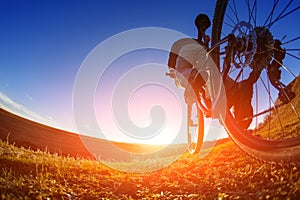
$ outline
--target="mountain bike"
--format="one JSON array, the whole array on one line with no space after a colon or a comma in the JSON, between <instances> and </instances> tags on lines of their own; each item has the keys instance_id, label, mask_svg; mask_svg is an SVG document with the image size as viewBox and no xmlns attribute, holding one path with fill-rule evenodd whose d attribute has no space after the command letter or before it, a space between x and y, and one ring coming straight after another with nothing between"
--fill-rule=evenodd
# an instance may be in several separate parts
<instances>
[{"instance_id":1,"label":"mountain bike","mask_svg":"<svg viewBox=\"0 0 300 200\"><path fill-rule=\"evenodd\" d=\"M261 160L279 162L296 162L300 160L300 80L298 76L300 64L300 35L297 28L289 31L300 23L295 20L299 16L300 8L299 1L290 0L286 1L275 0L269 3L253 0L238 1L232 0L217 0L215 6L212 29L211 44L209 54L218 68L226 96L226 112L217 116L231 138L238 146L249 154ZM194 155L201 150L204 134L204 117L210 117L207 113L215 109L214 105L218 104L217 99L205 99L205 95L197 94L195 98L187 98L187 129L189 152ZM207 89L203 88L205 94Z\"/></svg>"}]
</instances>

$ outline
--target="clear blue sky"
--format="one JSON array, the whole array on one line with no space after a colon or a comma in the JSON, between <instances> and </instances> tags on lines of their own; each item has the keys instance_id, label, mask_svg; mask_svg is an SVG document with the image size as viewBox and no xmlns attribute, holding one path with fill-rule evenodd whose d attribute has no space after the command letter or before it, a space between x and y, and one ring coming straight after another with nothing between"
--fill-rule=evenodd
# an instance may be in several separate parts
<instances>
[{"instance_id":1,"label":"clear blue sky","mask_svg":"<svg viewBox=\"0 0 300 200\"><path fill-rule=\"evenodd\" d=\"M149 1L139 0L126 1L122 0L89 0L85 1L69 0L42 0L30 1L0 0L0 100L0 106L9 109L25 116L46 121L45 123L53 124L65 129L73 130L72 105L72 94L74 81L81 64L92 49L96 47L99 43L112 36L126 30L142 27L162 27L178 31L192 37L196 37L196 30L194 26L194 18L199 12L206 13L212 18L215 1L211 0L153 0Z\"/></svg>"},{"instance_id":2,"label":"clear blue sky","mask_svg":"<svg viewBox=\"0 0 300 200\"><path fill-rule=\"evenodd\" d=\"M139 27L161 27L173 29L194 37L196 33L193 22L195 16L200 12L205 12L211 15L214 5L211 0L191 1L176 0L170 1L153 0L147 1L133 0L129 1L117 0L104 0L73 1L69 0L39 1L28 1L0 0L0 25L1 29L0 40L0 90L2 99L9 99L18 105L10 106L11 110L15 110L19 106L28 113L35 114L43 118L48 118L65 129L72 129L73 124L72 113L72 92L76 74L82 62L91 50L104 40L120 32Z\"/></svg>"}]
</instances>

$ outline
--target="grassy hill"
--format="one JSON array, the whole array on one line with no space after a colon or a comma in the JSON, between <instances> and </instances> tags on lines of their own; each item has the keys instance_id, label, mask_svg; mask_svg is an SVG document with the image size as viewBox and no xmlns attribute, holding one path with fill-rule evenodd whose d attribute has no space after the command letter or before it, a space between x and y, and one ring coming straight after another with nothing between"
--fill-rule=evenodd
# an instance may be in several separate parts
<instances>
[{"instance_id":1,"label":"grassy hill","mask_svg":"<svg viewBox=\"0 0 300 200\"><path fill-rule=\"evenodd\" d=\"M111 160L120 161L130 161L136 157L136 155L144 153L151 157L155 153L164 157L173 156L179 152L185 152L186 145L168 145L170 146L160 145L132 144L116 142L85 136L61 130L31 121L6 111L0 108L0 139L11 143L15 143L16 146L34 149L46 150L51 153L58 153L59 155L80 157L84 158L93 159ZM85 146L93 147L93 153L88 150ZM132 152L132 154L128 154L128 152ZM146 155L143 159L147 159Z\"/></svg>"},{"instance_id":2,"label":"grassy hill","mask_svg":"<svg viewBox=\"0 0 300 200\"><path fill-rule=\"evenodd\" d=\"M300 122L299 124L300 118L300 76L299 76L289 83L287 87L291 89L291 91L295 92L296 96L290 103L282 105L276 109L273 109L270 113L266 113L264 122L261 123L256 131L261 136L270 138L275 139L280 139L293 138L300 135ZM280 105L281 103L279 99L277 99L276 104Z\"/></svg>"},{"instance_id":3,"label":"grassy hill","mask_svg":"<svg viewBox=\"0 0 300 200\"><path fill-rule=\"evenodd\" d=\"M125 173L110 168L100 162L81 158L65 157L41 151L35 151L17 147L6 142L0 141L0 198L5 199L177 199L296 199L300 199L300 164L281 165L262 163L246 154L230 141L217 146L205 157L183 155L171 165L156 171L145 173Z\"/></svg>"}]
</instances>

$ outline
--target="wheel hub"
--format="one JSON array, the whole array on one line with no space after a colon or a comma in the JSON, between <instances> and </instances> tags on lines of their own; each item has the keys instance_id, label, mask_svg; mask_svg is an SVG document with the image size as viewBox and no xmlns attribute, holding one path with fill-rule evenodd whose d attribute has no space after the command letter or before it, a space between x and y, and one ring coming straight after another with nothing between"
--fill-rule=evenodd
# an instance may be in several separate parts
<instances>
[{"instance_id":1,"label":"wheel hub","mask_svg":"<svg viewBox=\"0 0 300 200\"><path fill-rule=\"evenodd\" d=\"M272 59L273 51L272 46L274 42L273 37L270 31L265 27L257 27L253 28L253 27L249 22L242 21L236 24L232 32L235 36L237 40L235 54L233 62L236 68L245 68L249 66L253 69L261 70L265 67L270 63Z\"/></svg>"},{"instance_id":2,"label":"wheel hub","mask_svg":"<svg viewBox=\"0 0 300 200\"><path fill-rule=\"evenodd\" d=\"M235 36L237 40L235 54L233 62L236 68L245 68L251 64L253 62L254 56L256 52L257 47L256 43L257 39L256 32L253 28L251 24L244 21L242 21L235 25L235 26L232 32Z\"/></svg>"}]
</instances>

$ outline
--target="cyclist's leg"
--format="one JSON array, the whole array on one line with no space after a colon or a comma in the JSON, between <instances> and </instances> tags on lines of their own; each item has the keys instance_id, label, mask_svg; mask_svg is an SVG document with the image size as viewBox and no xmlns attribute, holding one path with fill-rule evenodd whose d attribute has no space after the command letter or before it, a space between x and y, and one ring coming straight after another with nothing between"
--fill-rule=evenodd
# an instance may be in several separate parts
<instances>
[{"instance_id":1,"label":"cyclist's leg","mask_svg":"<svg viewBox=\"0 0 300 200\"><path fill-rule=\"evenodd\" d=\"M253 93L253 87L254 85L257 81L260 76L262 69L254 69L250 74L248 78L240 82L236 82L228 77L225 83L226 83L227 89L227 99L229 108L233 107L233 113L238 124L242 127L246 129L248 128L252 121L253 111L252 103Z\"/></svg>"},{"instance_id":2,"label":"cyclist's leg","mask_svg":"<svg viewBox=\"0 0 300 200\"><path fill-rule=\"evenodd\" d=\"M238 95L234 97L235 100L233 104L233 112L237 121L238 124L242 127L246 129L248 128L252 121L253 111L252 103L253 93L253 84L248 79L243 81L239 83L237 83L237 90L239 90L239 92L234 94Z\"/></svg>"},{"instance_id":3,"label":"cyclist's leg","mask_svg":"<svg viewBox=\"0 0 300 200\"><path fill-rule=\"evenodd\" d=\"M188 80L195 92L197 94L201 91L204 91L202 90L201 90L203 85L207 82L208 76L208 75L206 71L201 71L201 72L194 68L193 70L192 68L191 74L190 72L189 78Z\"/></svg>"}]
</instances>

